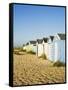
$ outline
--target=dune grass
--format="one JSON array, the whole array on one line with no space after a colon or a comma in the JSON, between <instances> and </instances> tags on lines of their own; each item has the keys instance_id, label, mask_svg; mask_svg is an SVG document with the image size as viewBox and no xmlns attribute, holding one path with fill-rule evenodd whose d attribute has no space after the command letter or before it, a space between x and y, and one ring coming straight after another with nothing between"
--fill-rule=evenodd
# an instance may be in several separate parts
<instances>
[{"instance_id":1,"label":"dune grass","mask_svg":"<svg viewBox=\"0 0 68 90\"><path fill-rule=\"evenodd\" d=\"M26 53L33 54L37 54L33 51L29 51Z\"/></svg>"},{"instance_id":2,"label":"dune grass","mask_svg":"<svg viewBox=\"0 0 68 90\"><path fill-rule=\"evenodd\" d=\"M64 63L59 60L57 61L53 64L53 66L62 67L60 66L65 66L65 63Z\"/></svg>"},{"instance_id":3,"label":"dune grass","mask_svg":"<svg viewBox=\"0 0 68 90\"><path fill-rule=\"evenodd\" d=\"M19 51L14 51L14 54L19 55L20 55Z\"/></svg>"},{"instance_id":4,"label":"dune grass","mask_svg":"<svg viewBox=\"0 0 68 90\"><path fill-rule=\"evenodd\" d=\"M44 54L43 54L38 58L42 58L47 60L47 56Z\"/></svg>"},{"instance_id":5,"label":"dune grass","mask_svg":"<svg viewBox=\"0 0 68 90\"><path fill-rule=\"evenodd\" d=\"M25 52L27 51L23 49L22 49L19 50Z\"/></svg>"}]
</instances>

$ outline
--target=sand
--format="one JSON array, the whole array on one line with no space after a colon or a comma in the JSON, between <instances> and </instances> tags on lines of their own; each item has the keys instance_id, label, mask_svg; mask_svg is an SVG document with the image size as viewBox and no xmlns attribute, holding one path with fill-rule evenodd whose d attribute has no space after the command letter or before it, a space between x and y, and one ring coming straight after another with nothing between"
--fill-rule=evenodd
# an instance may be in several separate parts
<instances>
[{"instance_id":1,"label":"sand","mask_svg":"<svg viewBox=\"0 0 68 90\"><path fill-rule=\"evenodd\" d=\"M14 64L13 77L13 84L14 86L25 85L29 85L44 84L59 83L64 83L65 81L65 67L54 67L52 62L51 61L40 58L39 58L35 55L29 54L22 52L22 54L20 55L13 54L13 59L14 57L13 64L14 62L13 66Z\"/></svg>"}]
</instances>

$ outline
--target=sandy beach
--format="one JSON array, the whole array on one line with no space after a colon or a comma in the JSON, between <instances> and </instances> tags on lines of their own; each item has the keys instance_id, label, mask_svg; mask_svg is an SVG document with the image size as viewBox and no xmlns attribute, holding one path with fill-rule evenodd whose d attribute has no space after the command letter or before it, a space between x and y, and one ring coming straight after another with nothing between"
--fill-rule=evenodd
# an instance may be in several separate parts
<instances>
[{"instance_id":1,"label":"sandy beach","mask_svg":"<svg viewBox=\"0 0 68 90\"><path fill-rule=\"evenodd\" d=\"M13 63L14 68L13 73L13 84L14 86L25 85L29 85L42 84L46 84L50 83L48 84L53 83L64 83L65 81L65 67L54 67L52 62L51 61L40 58L39 58L35 55L22 52L22 54L20 55L13 54L13 59L14 57L13 61L14 65Z\"/></svg>"}]
</instances>

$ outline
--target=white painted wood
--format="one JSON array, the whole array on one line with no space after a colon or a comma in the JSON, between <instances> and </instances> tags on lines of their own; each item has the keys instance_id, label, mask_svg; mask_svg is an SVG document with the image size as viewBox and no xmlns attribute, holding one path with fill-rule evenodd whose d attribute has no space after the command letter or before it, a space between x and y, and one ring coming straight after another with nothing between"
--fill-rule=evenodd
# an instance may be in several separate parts
<instances>
[{"instance_id":1,"label":"white painted wood","mask_svg":"<svg viewBox=\"0 0 68 90\"><path fill-rule=\"evenodd\" d=\"M37 44L36 46L34 45L33 44L32 51L36 53L37 53Z\"/></svg>"},{"instance_id":2,"label":"white painted wood","mask_svg":"<svg viewBox=\"0 0 68 90\"><path fill-rule=\"evenodd\" d=\"M44 43L43 51L44 50L43 52L46 56L48 60L49 50L49 44L48 43Z\"/></svg>"},{"instance_id":3,"label":"white painted wood","mask_svg":"<svg viewBox=\"0 0 68 90\"><path fill-rule=\"evenodd\" d=\"M54 53L55 55L54 50L54 43L52 42L53 43L49 43L49 51L48 56L49 60L54 61Z\"/></svg>"},{"instance_id":4,"label":"white painted wood","mask_svg":"<svg viewBox=\"0 0 68 90\"><path fill-rule=\"evenodd\" d=\"M63 62L65 62L65 40L61 40L59 36L57 34L54 39L54 42L55 46L54 45L55 51L55 58L54 56L55 60L55 61L59 60Z\"/></svg>"},{"instance_id":5,"label":"white painted wood","mask_svg":"<svg viewBox=\"0 0 68 90\"><path fill-rule=\"evenodd\" d=\"M59 60L60 60L60 52L58 42L55 42L55 62Z\"/></svg>"},{"instance_id":6,"label":"white painted wood","mask_svg":"<svg viewBox=\"0 0 68 90\"><path fill-rule=\"evenodd\" d=\"M32 45L27 45L26 48L26 52L32 51Z\"/></svg>"},{"instance_id":7,"label":"white painted wood","mask_svg":"<svg viewBox=\"0 0 68 90\"><path fill-rule=\"evenodd\" d=\"M59 61L65 62L65 41L63 40L59 40L55 42L55 61L61 60Z\"/></svg>"},{"instance_id":8,"label":"white painted wood","mask_svg":"<svg viewBox=\"0 0 68 90\"><path fill-rule=\"evenodd\" d=\"M43 44L38 44L37 47L37 56L41 56L43 53Z\"/></svg>"},{"instance_id":9,"label":"white painted wood","mask_svg":"<svg viewBox=\"0 0 68 90\"><path fill-rule=\"evenodd\" d=\"M23 46L23 50L26 50L26 46Z\"/></svg>"},{"instance_id":10,"label":"white painted wood","mask_svg":"<svg viewBox=\"0 0 68 90\"><path fill-rule=\"evenodd\" d=\"M60 47L61 51L60 56L60 60L65 63L65 40L61 40L60 45L61 49Z\"/></svg>"},{"instance_id":11,"label":"white painted wood","mask_svg":"<svg viewBox=\"0 0 68 90\"><path fill-rule=\"evenodd\" d=\"M30 51L36 52L36 54L39 58L42 54L45 54L47 56L47 60L48 59L55 62L58 60L64 60L65 62L65 40L61 40L59 36L57 34L56 36L55 34L54 39L55 40L51 41L50 37L48 43L45 43L44 41L41 43L39 43L37 42L35 47L34 45L29 43L29 45L27 45L23 48L26 49L27 52Z\"/></svg>"}]
</instances>

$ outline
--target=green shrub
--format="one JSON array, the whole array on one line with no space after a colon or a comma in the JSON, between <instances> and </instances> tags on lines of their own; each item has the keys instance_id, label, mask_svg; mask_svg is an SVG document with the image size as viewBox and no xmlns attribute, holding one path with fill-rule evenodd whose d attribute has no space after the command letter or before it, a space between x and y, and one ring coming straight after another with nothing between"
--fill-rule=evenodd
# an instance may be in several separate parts
<instances>
[{"instance_id":1,"label":"green shrub","mask_svg":"<svg viewBox=\"0 0 68 90\"><path fill-rule=\"evenodd\" d=\"M64 63L59 60L57 61L53 64L53 66L62 67L60 66L65 66L65 63Z\"/></svg>"},{"instance_id":2,"label":"green shrub","mask_svg":"<svg viewBox=\"0 0 68 90\"><path fill-rule=\"evenodd\" d=\"M28 51L27 53L33 54L37 54L36 53L32 51Z\"/></svg>"},{"instance_id":3,"label":"green shrub","mask_svg":"<svg viewBox=\"0 0 68 90\"><path fill-rule=\"evenodd\" d=\"M39 57L45 59L47 60L47 56L44 54L43 54Z\"/></svg>"}]
</instances>

